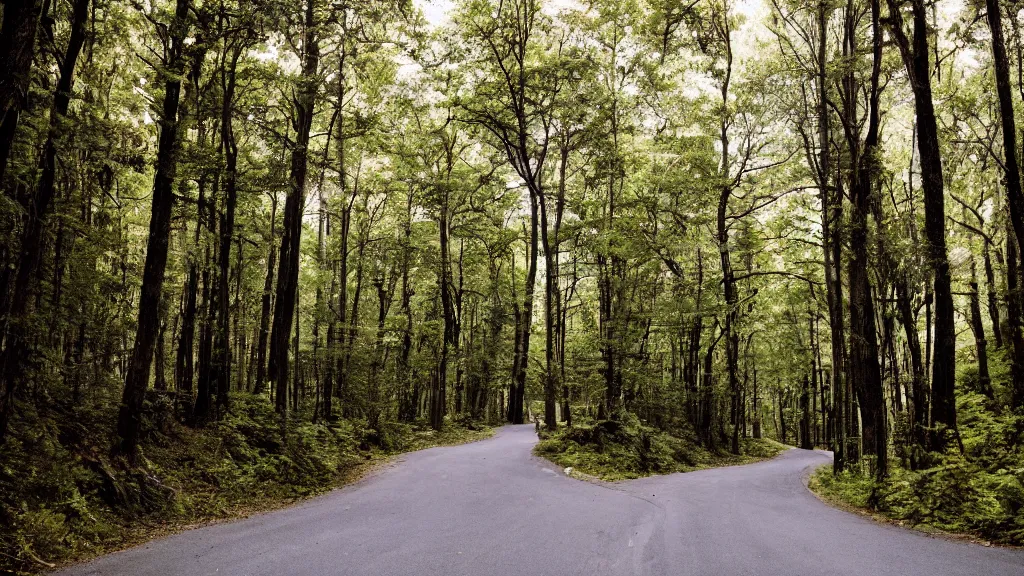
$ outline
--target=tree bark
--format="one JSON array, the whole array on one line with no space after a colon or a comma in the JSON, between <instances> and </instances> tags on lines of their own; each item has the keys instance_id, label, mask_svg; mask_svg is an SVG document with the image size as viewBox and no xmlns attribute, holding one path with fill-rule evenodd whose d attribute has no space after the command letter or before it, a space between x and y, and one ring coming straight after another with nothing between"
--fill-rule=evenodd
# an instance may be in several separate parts
<instances>
[{"instance_id":1,"label":"tree bark","mask_svg":"<svg viewBox=\"0 0 1024 576\"><path fill-rule=\"evenodd\" d=\"M1021 325L1022 304L1021 299L1020 254L1018 246L1012 234L1007 234L1006 245L1007 314L1009 329L1009 337L1012 348L1011 361L1011 406L1014 410L1024 407L1024 332Z\"/></svg>"},{"instance_id":2,"label":"tree bark","mask_svg":"<svg viewBox=\"0 0 1024 576\"><path fill-rule=\"evenodd\" d=\"M1024 193L1022 189L1017 153L1017 138L1009 63L1006 50L1001 18L1002 18L999 0L986 0L987 19L992 37L992 52L1003 139L1003 164L1011 223L1018 245L1024 244Z\"/></svg>"},{"instance_id":3,"label":"tree bark","mask_svg":"<svg viewBox=\"0 0 1024 576\"><path fill-rule=\"evenodd\" d=\"M984 329L980 303L980 298L975 264L972 258L971 265L970 294L969 298L971 327L975 338L975 348L978 365L978 390L991 399L993 398L993 393L989 371L987 349L987 342Z\"/></svg>"},{"instance_id":4,"label":"tree bark","mask_svg":"<svg viewBox=\"0 0 1024 576\"><path fill-rule=\"evenodd\" d=\"M882 55L882 39L879 27L880 17L879 0L872 0L873 63L870 86L868 130L851 179L853 209L850 222L850 240L851 258L848 271L850 296L850 370L861 408L862 442L866 450L871 450L876 458L875 476L882 478L888 473L887 427L884 392L879 365L879 352L875 322L875 311L869 274L868 245L868 223L877 168L877 148L880 117L879 102L879 83Z\"/></svg>"},{"instance_id":5,"label":"tree bark","mask_svg":"<svg viewBox=\"0 0 1024 576\"><path fill-rule=\"evenodd\" d=\"M509 421L514 424L524 423L525 393L533 312L533 307L537 268L538 250L538 200L535 194L531 192L530 197L531 210L530 227L528 242L528 267L524 285L524 294L517 317L516 329L517 333L513 361L513 376L509 401Z\"/></svg>"},{"instance_id":6,"label":"tree bark","mask_svg":"<svg viewBox=\"0 0 1024 576\"><path fill-rule=\"evenodd\" d=\"M174 202L173 188L177 165L178 137L178 110L181 90L182 52L188 29L189 0L177 0L174 19L170 27L168 71L160 121L160 133L152 202L152 210L134 346L126 377L118 419L119 452L133 461L136 456L141 424L140 420L145 391L147 387L159 321L159 311L167 260L172 207Z\"/></svg>"},{"instance_id":7,"label":"tree bark","mask_svg":"<svg viewBox=\"0 0 1024 576\"><path fill-rule=\"evenodd\" d=\"M270 252L268 258L263 292L261 298L261 311L256 356L256 374L253 389L253 394L259 395L263 393L266 380L267 354L267 348L270 330L270 322L277 255L274 231L275 227L277 203L277 195L271 195L272 208L269 225L269 236Z\"/></svg>"},{"instance_id":8,"label":"tree bark","mask_svg":"<svg viewBox=\"0 0 1024 576\"><path fill-rule=\"evenodd\" d=\"M220 220L220 245L218 253L218 284L216 294L216 320L212 356L211 389L216 393L217 414L229 407L229 392L231 380L231 363L229 322L230 318L229 293L231 247L234 234L235 213L237 201L237 159L238 151L233 128L233 111L237 64L244 46L237 40L228 56L229 60L221 71L222 98L221 121L221 144L225 162L224 179L225 196L223 210Z\"/></svg>"},{"instance_id":9,"label":"tree bark","mask_svg":"<svg viewBox=\"0 0 1024 576\"><path fill-rule=\"evenodd\" d=\"M314 0L307 0L304 19L302 71L300 83L294 103L295 109L294 125L296 134L291 156L289 191L284 210L284 218L272 331L270 340L269 374L276 384L276 411L283 416L287 413L289 368L288 347L296 305L296 297L298 290L299 258L310 133L314 112L315 98L317 90L316 77L319 61L319 49Z\"/></svg>"},{"instance_id":10,"label":"tree bark","mask_svg":"<svg viewBox=\"0 0 1024 576\"><path fill-rule=\"evenodd\" d=\"M932 95L930 74L927 13L924 0L912 0L912 38L906 37L899 0L889 0L891 28L907 71L914 96L925 211L925 228L928 254L934 275L935 331L931 385L932 389L932 425L938 428L934 434L932 447L939 451L946 445L946 432L956 431L957 421L955 394L955 329L950 270L946 247L943 170L936 117Z\"/></svg>"},{"instance_id":11,"label":"tree bark","mask_svg":"<svg viewBox=\"0 0 1024 576\"><path fill-rule=\"evenodd\" d=\"M39 21L44 4L43 0L8 0L4 3L2 27L0 27L0 70L5 71L0 77L0 184L2 184L19 120L20 113L27 100Z\"/></svg>"}]
</instances>

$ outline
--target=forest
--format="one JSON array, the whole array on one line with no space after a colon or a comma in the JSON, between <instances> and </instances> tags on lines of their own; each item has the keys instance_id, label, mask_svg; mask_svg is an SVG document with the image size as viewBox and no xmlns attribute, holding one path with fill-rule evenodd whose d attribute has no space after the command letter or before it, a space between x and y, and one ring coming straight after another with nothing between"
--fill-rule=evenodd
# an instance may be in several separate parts
<instances>
[{"instance_id":1,"label":"forest","mask_svg":"<svg viewBox=\"0 0 1024 576\"><path fill-rule=\"evenodd\" d=\"M504 423L536 423L543 439L538 450L558 462L585 462L609 442L626 444L634 477L696 463L693 452L724 458L758 451L757 438L834 451L834 465L814 476L823 491L899 519L1024 544L1024 340L1021 284L1024 211L1017 116L1024 110L1024 13L1017 2L996 0L457 0L435 4L417 0L4 0L0 49L0 568L29 571L108 549L146 518L209 518L256 492L289 499L322 490L359 459L450 441Z\"/></svg>"}]
</instances>

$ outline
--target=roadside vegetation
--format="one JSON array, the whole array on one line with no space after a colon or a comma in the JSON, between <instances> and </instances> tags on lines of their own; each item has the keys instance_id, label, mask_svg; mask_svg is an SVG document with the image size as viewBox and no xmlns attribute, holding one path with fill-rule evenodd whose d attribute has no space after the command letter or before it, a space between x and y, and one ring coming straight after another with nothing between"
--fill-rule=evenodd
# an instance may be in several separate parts
<instances>
[{"instance_id":1,"label":"roadside vegetation","mask_svg":"<svg viewBox=\"0 0 1024 576\"><path fill-rule=\"evenodd\" d=\"M957 412L959 439L941 452L911 452L913 447L906 435L906 427L898 424L893 440L896 463L881 481L867 467L870 461L864 460L865 469L853 468L835 473L831 466L822 467L812 474L808 486L826 500L841 506L871 512L904 525L966 535L1003 544L1024 545L1024 437L1024 417L993 408L998 405L998 399L1006 394L1009 368L1000 356L992 361L992 398L979 391L977 364L965 364L958 378Z\"/></svg>"},{"instance_id":2,"label":"roadside vegetation","mask_svg":"<svg viewBox=\"0 0 1024 576\"><path fill-rule=\"evenodd\" d=\"M630 416L615 420L591 421L552 433L542 432L542 439L534 449L535 454L551 461L563 468L572 468L573 475L589 476L608 481L631 479L657 474L692 471L705 468L751 463L776 456L787 447L772 440L747 438L741 439L741 455L734 454L722 449L703 447L693 433L685 429L667 431L642 424L635 416Z\"/></svg>"},{"instance_id":3,"label":"roadside vegetation","mask_svg":"<svg viewBox=\"0 0 1024 576\"><path fill-rule=\"evenodd\" d=\"M482 439L491 435L493 429L467 422L458 425L448 422L437 432L425 424L388 422L371 429L363 419L340 419L325 426L302 419L289 419L284 429L271 404L259 398L240 395L234 399L233 408L217 422L199 430L175 422L166 397L153 395L146 404L147 430L136 467L108 455L115 411L64 405L53 411L29 414L15 422L0 457L0 573L35 573L56 565L113 551L164 534L210 521L242 517L322 493L355 480L389 457L403 452Z\"/></svg>"}]
</instances>

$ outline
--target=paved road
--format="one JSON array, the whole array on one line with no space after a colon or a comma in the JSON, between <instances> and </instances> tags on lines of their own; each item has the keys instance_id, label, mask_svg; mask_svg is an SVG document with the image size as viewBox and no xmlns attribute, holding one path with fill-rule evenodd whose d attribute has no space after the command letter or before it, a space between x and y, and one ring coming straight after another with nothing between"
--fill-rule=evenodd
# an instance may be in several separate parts
<instances>
[{"instance_id":1,"label":"paved road","mask_svg":"<svg viewBox=\"0 0 1024 576\"><path fill-rule=\"evenodd\" d=\"M829 461L826 453L792 450L769 462L658 477L605 486L566 478L553 465L530 455L536 438L531 425L502 428L493 439L457 447L437 448L406 455L401 462L371 479L284 510L179 534L63 571L61 575L190 576L286 576L341 575L407 576L614 575L884 575L971 576L1024 575L1024 551L991 548L938 538L882 524L825 506L806 490L801 480L809 468Z\"/></svg>"}]
</instances>

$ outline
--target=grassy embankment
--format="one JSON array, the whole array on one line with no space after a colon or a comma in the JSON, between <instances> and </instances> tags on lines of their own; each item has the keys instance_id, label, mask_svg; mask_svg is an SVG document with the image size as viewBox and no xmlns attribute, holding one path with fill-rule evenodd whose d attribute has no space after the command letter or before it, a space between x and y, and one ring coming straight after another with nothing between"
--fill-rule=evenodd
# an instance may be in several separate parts
<instances>
[{"instance_id":1,"label":"grassy embankment","mask_svg":"<svg viewBox=\"0 0 1024 576\"><path fill-rule=\"evenodd\" d=\"M943 532L1001 544L1024 545L1024 415L1012 413L1000 406L999 399L1007 394L1002 376L1006 368L999 362L994 362L992 398L979 393L976 384L976 365L966 365L958 378L958 424L960 442L952 441L946 451L917 454L923 465L917 470L909 469L910 451L909 432L906 422L901 417L895 424L890 472L885 481L877 482L867 475L848 471L834 476L830 465L822 467L811 475L809 487L825 500L841 507L870 514L878 518L930 532Z\"/></svg>"},{"instance_id":2,"label":"grassy embankment","mask_svg":"<svg viewBox=\"0 0 1024 576\"><path fill-rule=\"evenodd\" d=\"M573 475L611 481L630 479L652 475L694 471L700 469L750 463L774 457L787 447L768 439L742 439L740 455L731 454L724 448L712 451L701 446L692 434L683 433L675 435L644 425L634 418L628 418L621 421L600 421L561 429L554 434L543 435L534 452L564 468L572 468Z\"/></svg>"},{"instance_id":3,"label":"grassy embankment","mask_svg":"<svg viewBox=\"0 0 1024 576\"><path fill-rule=\"evenodd\" d=\"M311 424L306 420L290 420L285 431L266 399L244 396L234 398L231 411L220 421L195 430L175 422L170 406L148 406L145 438L136 467L109 455L116 414L112 409L89 409L78 406L55 407L49 414L25 413L14 422L7 442L0 449L0 574L32 574L58 565L95 556L215 520L238 518L320 494L355 480L392 455L434 446L458 444L491 436L488 427L447 425L440 433L425 427L388 422L373 430L360 420L341 420L328 426Z\"/></svg>"}]
</instances>

